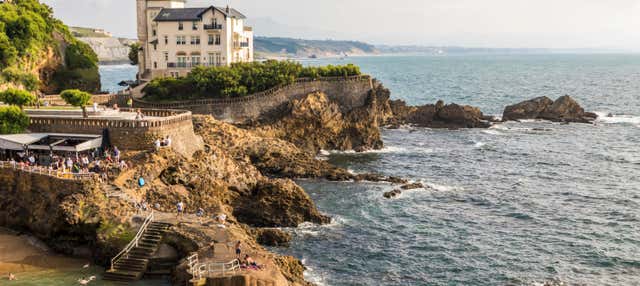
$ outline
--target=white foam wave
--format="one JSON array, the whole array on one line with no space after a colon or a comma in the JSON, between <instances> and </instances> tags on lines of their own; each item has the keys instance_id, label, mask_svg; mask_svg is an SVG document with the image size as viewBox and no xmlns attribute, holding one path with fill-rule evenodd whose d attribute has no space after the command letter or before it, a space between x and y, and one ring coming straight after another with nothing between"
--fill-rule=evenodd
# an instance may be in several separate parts
<instances>
[{"instance_id":1,"label":"white foam wave","mask_svg":"<svg viewBox=\"0 0 640 286\"><path fill-rule=\"evenodd\" d=\"M306 268L304 272L305 279L315 285L320 286L324 286L328 285L325 280L323 276L319 273L316 273L314 269L306 264L306 259L303 258L301 261L302 263L305 267Z\"/></svg>"},{"instance_id":2,"label":"white foam wave","mask_svg":"<svg viewBox=\"0 0 640 286\"><path fill-rule=\"evenodd\" d=\"M629 115L619 114L611 114L604 112L595 112L598 116L596 122L600 123L611 124L631 124L640 125L640 116Z\"/></svg>"},{"instance_id":3,"label":"white foam wave","mask_svg":"<svg viewBox=\"0 0 640 286\"><path fill-rule=\"evenodd\" d=\"M292 229L294 233L298 235L307 236L318 236L324 232L328 229L333 229L341 227L347 224L350 221L340 216L332 216L331 222L328 224L323 224L323 225L307 222L305 222Z\"/></svg>"},{"instance_id":4,"label":"white foam wave","mask_svg":"<svg viewBox=\"0 0 640 286\"><path fill-rule=\"evenodd\" d=\"M330 154L400 154L421 153L426 154L435 152L430 148L425 148L417 147L413 148L393 146L387 146L377 150L368 150L361 152L356 152L352 150L343 151L335 150L329 151Z\"/></svg>"},{"instance_id":5,"label":"white foam wave","mask_svg":"<svg viewBox=\"0 0 640 286\"><path fill-rule=\"evenodd\" d=\"M486 134L498 136L505 135L505 134L499 131L495 130L484 130L481 132Z\"/></svg>"},{"instance_id":6,"label":"white foam wave","mask_svg":"<svg viewBox=\"0 0 640 286\"><path fill-rule=\"evenodd\" d=\"M476 142L474 145L475 148L481 148L485 146L487 144L483 142Z\"/></svg>"},{"instance_id":7,"label":"white foam wave","mask_svg":"<svg viewBox=\"0 0 640 286\"><path fill-rule=\"evenodd\" d=\"M458 191L464 191L464 188L455 186L442 185L438 184L430 183L426 183L425 185L435 190L443 192Z\"/></svg>"}]
</instances>

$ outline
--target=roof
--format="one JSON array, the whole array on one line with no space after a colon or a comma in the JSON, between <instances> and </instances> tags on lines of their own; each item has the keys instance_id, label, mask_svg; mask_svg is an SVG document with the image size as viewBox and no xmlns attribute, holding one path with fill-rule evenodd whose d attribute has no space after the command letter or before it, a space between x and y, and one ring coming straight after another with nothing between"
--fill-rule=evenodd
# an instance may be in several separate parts
<instances>
[{"instance_id":1,"label":"roof","mask_svg":"<svg viewBox=\"0 0 640 286\"><path fill-rule=\"evenodd\" d=\"M207 11L211 9L215 9L226 16L242 19L247 18L243 14L236 10L237 9L229 8L228 14L226 8L222 7L208 6L210 7L190 8L164 8L159 12L154 21L158 21L162 22L167 21L196 21L201 20L201 16Z\"/></svg>"},{"instance_id":2,"label":"roof","mask_svg":"<svg viewBox=\"0 0 640 286\"><path fill-rule=\"evenodd\" d=\"M24 146L28 146L29 149L36 150L48 150L74 152L78 152L100 147L102 144L102 136L98 135L76 134L44 133L26 133L24 134L0 135L0 149L13 150L23 150ZM71 144L65 144L68 139Z\"/></svg>"}]
</instances>

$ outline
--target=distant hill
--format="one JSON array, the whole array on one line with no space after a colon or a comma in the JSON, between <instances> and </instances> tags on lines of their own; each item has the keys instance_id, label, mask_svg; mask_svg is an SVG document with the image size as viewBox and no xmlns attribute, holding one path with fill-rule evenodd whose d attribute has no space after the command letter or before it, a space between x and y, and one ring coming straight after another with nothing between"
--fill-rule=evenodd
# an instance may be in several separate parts
<instances>
[{"instance_id":1,"label":"distant hill","mask_svg":"<svg viewBox=\"0 0 640 286\"><path fill-rule=\"evenodd\" d=\"M349 55L355 55L374 54L379 52L375 46L363 42L353 41L321 40L309 40L279 37L254 37L254 51L257 57L315 57L327 57Z\"/></svg>"}]
</instances>

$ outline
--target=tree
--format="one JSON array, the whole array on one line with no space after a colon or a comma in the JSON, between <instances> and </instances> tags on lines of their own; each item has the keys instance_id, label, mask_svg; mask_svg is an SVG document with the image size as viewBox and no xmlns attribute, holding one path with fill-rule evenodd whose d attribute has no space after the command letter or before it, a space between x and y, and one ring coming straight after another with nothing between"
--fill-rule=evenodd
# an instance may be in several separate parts
<instances>
[{"instance_id":1,"label":"tree","mask_svg":"<svg viewBox=\"0 0 640 286\"><path fill-rule=\"evenodd\" d=\"M28 91L16 89L8 89L3 92L0 92L0 100L7 104L12 105L16 105L22 110L24 105L32 104L37 102L37 97Z\"/></svg>"},{"instance_id":2,"label":"tree","mask_svg":"<svg viewBox=\"0 0 640 286\"><path fill-rule=\"evenodd\" d=\"M86 105L90 103L92 95L86 92L76 89L70 89L64 91L60 94L61 98L67 103L73 106L80 107L83 113L83 117L88 117L86 110Z\"/></svg>"},{"instance_id":3,"label":"tree","mask_svg":"<svg viewBox=\"0 0 640 286\"><path fill-rule=\"evenodd\" d=\"M129 45L130 50L128 55L131 65L138 65L138 54L141 49L141 45L138 43L136 42Z\"/></svg>"},{"instance_id":4,"label":"tree","mask_svg":"<svg viewBox=\"0 0 640 286\"><path fill-rule=\"evenodd\" d=\"M16 106L5 106L0 108L0 134L14 134L23 132L27 128L29 124L29 117L21 109Z\"/></svg>"}]
</instances>

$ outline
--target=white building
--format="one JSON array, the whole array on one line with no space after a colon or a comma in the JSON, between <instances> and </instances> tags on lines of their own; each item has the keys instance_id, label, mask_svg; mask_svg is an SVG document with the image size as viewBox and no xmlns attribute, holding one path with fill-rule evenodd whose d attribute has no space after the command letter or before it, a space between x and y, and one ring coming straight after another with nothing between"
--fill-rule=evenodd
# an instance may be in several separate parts
<instances>
[{"instance_id":1,"label":"white building","mask_svg":"<svg viewBox=\"0 0 640 286\"><path fill-rule=\"evenodd\" d=\"M199 8L185 8L185 0L137 0L138 36L142 49L139 54L139 75L141 79L148 79L167 76L185 76L194 66L215 66L228 65L235 62L253 62L253 32L251 27L244 26L245 16L233 8L212 6Z\"/></svg>"}]
</instances>

